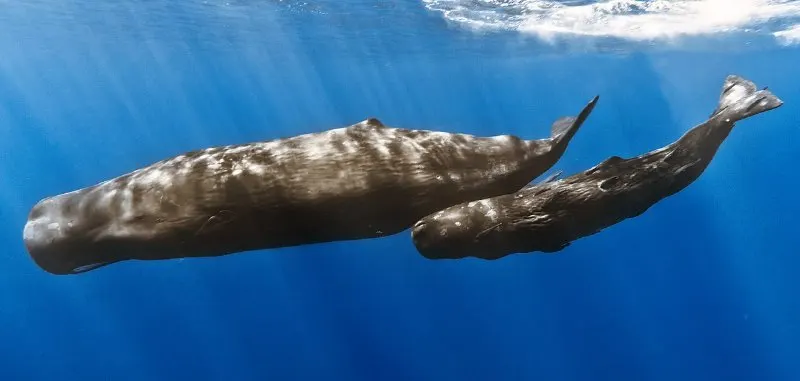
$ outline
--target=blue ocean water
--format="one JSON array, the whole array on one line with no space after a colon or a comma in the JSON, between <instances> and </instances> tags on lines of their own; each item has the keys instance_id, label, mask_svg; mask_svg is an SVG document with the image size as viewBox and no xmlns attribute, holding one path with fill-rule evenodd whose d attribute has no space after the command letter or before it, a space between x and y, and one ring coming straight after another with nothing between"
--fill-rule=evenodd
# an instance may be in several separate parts
<instances>
[{"instance_id":1,"label":"blue ocean water","mask_svg":"<svg viewBox=\"0 0 800 381\"><path fill-rule=\"evenodd\" d=\"M746 44L688 49L553 46L513 32L474 32L454 25L416 1L139 1L35 0L23 2L0 1L0 217L0 380L800 380L800 257L797 252L797 170L800 123L800 48L755 40ZM545 137L556 117L575 114L596 93L600 103L554 169L578 173L612 155L631 156L668 144L714 110L724 77L733 72L768 87L785 101L784 107L740 122L703 176L686 190L657 204L645 214L578 241L557 255L515 255L499 260L428 261L416 253L407 233L386 238L237 254L221 258L121 263L76 276L53 276L37 268L22 246L21 232L30 207L41 198L87 186L191 149L276 138L343 126L374 116L389 125L490 135L510 133L529 138Z\"/></svg>"}]
</instances>

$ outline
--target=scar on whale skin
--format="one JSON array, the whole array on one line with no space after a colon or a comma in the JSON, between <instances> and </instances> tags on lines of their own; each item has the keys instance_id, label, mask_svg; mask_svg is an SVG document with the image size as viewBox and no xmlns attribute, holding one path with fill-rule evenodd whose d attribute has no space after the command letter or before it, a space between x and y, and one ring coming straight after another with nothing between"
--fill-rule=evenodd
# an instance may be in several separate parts
<instances>
[{"instance_id":1,"label":"scar on whale skin","mask_svg":"<svg viewBox=\"0 0 800 381\"><path fill-rule=\"evenodd\" d=\"M512 254L538 252L552 253L562 250L573 241L599 232L626 219L640 215L657 202L682 190L698 178L705 170L737 121L780 107L784 103L766 89L758 91L753 82L732 74L726 78L717 107L707 121L693 128L675 142L657 150L629 159L613 156L592 168L561 180L545 182L527 187L515 193L462 203L431 214L418 221L412 229L412 240L419 254L431 259L452 259L468 257L495 259Z\"/></svg>"},{"instance_id":2,"label":"scar on whale skin","mask_svg":"<svg viewBox=\"0 0 800 381\"><path fill-rule=\"evenodd\" d=\"M387 127L374 118L343 128L256 143L211 148L184 153L96 185L41 200L32 209L23 231L23 240L36 265L53 274L77 274L125 260L155 260L191 257L212 257L254 250L387 236L406 230L423 216L461 202L515 192L530 183L557 162L598 101L595 96L576 117L559 118L552 126L549 138L528 141L512 135L481 137L465 134Z\"/></svg>"}]
</instances>

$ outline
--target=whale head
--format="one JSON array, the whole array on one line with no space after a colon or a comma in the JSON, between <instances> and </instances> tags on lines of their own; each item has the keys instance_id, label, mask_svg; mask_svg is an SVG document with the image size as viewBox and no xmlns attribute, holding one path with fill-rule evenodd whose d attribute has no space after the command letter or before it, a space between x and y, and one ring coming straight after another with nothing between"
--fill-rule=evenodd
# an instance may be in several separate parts
<instances>
[{"instance_id":1,"label":"whale head","mask_svg":"<svg viewBox=\"0 0 800 381\"><path fill-rule=\"evenodd\" d=\"M75 274L85 272L118 261L110 256L111 252L102 250L103 244L96 239L101 227L107 223L100 213L91 213L92 219L81 215L81 206L74 194L65 194L41 200L31 209L28 219L23 229L23 241L31 257L38 266L49 273L60 275Z\"/></svg>"}]
</instances>

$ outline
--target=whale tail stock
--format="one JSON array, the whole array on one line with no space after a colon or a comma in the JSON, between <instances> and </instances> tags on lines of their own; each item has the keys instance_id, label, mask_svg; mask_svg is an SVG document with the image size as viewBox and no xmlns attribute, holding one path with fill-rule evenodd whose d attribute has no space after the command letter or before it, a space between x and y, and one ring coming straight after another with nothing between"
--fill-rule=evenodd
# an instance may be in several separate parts
<instances>
[{"instance_id":1,"label":"whale tail stock","mask_svg":"<svg viewBox=\"0 0 800 381\"><path fill-rule=\"evenodd\" d=\"M582 110L577 116L562 117L554 122L551 128L551 134L550 138L554 140L556 144L561 142L570 140L592 112L600 96L595 96Z\"/></svg>"},{"instance_id":2,"label":"whale tail stock","mask_svg":"<svg viewBox=\"0 0 800 381\"><path fill-rule=\"evenodd\" d=\"M753 82L736 75L728 75L724 83L717 109L712 113L711 117L721 116L734 122L774 109L781 106L783 102L766 88L759 91Z\"/></svg>"}]
</instances>

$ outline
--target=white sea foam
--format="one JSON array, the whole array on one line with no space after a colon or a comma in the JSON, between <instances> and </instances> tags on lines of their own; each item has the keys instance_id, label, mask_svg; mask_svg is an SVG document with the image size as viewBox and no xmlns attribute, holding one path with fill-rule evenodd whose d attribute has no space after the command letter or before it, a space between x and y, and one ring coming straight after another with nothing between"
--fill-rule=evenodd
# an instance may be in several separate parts
<instances>
[{"instance_id":1,"label":"white sea foam","mask_svg":"<svg viewBox=\"0 0 800 381\"><path fill-rule=\"evenodd\" d=\"M483 29L508 30L535 35L544 40L567 36L609 37L632 41L670 40L680 37L705 36L736 32L748 32L772 35L785 43L800 42L800 0L598 0L594 1L578 0L547 1L541 0L421 0L429 10L439 12L448 20L470 28ZM792 28L786 29L786 25L798 24Z\"/></svg>"},{"instance_id":2,"label":"white sea foam","mask_svg":"<svg viewBox=\"0 0 800 381\"><path fill-rule=\"evenodd\" d=\"M786 45L800 44L800 23L790 28L780 31L773 33L774 36L782 43Z\"/></svg>"}]
</instances>

